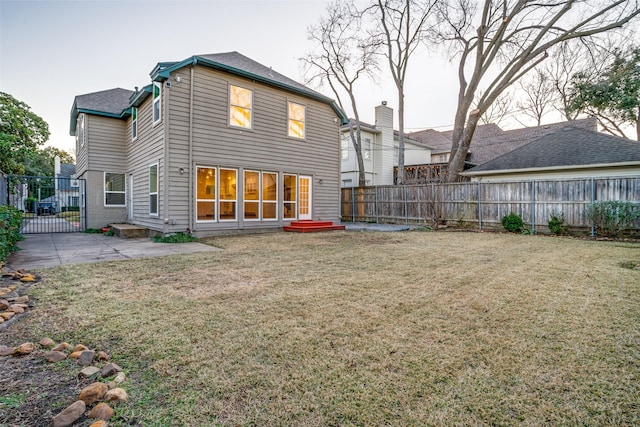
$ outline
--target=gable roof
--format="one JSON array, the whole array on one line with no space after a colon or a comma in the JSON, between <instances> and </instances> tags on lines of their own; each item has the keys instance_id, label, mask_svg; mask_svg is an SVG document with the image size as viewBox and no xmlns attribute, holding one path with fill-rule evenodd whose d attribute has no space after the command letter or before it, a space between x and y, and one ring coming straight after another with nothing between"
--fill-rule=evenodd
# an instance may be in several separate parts
<instances>
[{"instance_id":1,"label":"gable roof","mask_svg":"<svg viewBox=\"0 0 640 427\"><path fill-rule=\"evenodd\" d=\"M339 107L334 100L299 83L275 71L271 67L267 67L235 51L221 53L196 55L179 62L159 62L151 72L151 80L158 81L169 78L170 73L186 66L199 64L214 69L247 78L310 98L329 104L340 119L342 124L348 123L348 119L345 114Z\"/></svg>"},{"instance_id":2,"label":"gable roof","mask_svg":"<svg viewBox=\"0 0 640 427\"><path fill-rule=\"evenodd\" d=\"M129 99L135 92L120 88L105 90L76 96L73 103L71 113L70 134L75 135L78 113L86 113L99 115L108 117L121 118L126 110L130 107Z\"/></svg>"},{"instance_id":3,"label":"gable roof","mask_svg":"<svg viewBox=\"0 0 640 427\"><path fill-rule=\"evenodd\" d=\"M57 177L70 177L76 173L76 165L74 164L60 164L60 172Z\"/></svg>"},{"instance_id":4,"label":"gable roof","mask_svg":"<svg viewBox=\"0 0 640 427\"><path fill-rule=\"evenodd\" d=\"M623 138L575 126L564 126L552 132L542 136L527 144L462 173L466 175L481 175L491 173L505 173L514 171L555 169L577 167L600 167L627 164L636 164L640 166L640 143Z\"/></svg>"},{"instance_id":5,"label":"gable roof","mask_svg":"<svg viewBox=\"0 0 640 427\"><path fill-rule=\"evenodd\" d=\"M253 80L328 104L340 119L342 124L348 123L348 118L334 100L311 89L239 53L234 51L214 54L195 55L179 62L159 62L150 73L152 81L162 81L168 79L173 71L188 66L197 64ZM87 113L116 118L125 118L129 112L129 107L138 105L151 94L151 85L147 85L141 89L134 91L118 88L76 96L71 111L70 134L75 135L78 113Z\"/></svg>"}]
</instances>

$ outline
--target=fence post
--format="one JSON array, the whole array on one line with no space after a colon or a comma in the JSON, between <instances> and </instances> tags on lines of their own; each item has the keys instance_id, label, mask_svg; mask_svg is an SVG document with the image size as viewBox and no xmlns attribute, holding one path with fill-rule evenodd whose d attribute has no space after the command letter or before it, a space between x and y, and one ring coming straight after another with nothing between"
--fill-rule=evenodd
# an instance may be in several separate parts
<instances>
[{"instance_id":1,"label":"fence post","mask_svg":"<svg viewBox=\"0 0 640 427\"><path fill-rule=\"evenodd\" d=\"M356 187L351 187L351 202L352 208L351 210L352 222L355 222L355 193L354 188Z\"/></svg>"},{"instance_id":2,"label":"fence post","mask_svg":"<svg viewBox=\"0 0 640 427\"><path fill-rule=\"evenodd\" d=\"M408 224L408 218L407 199L407 189L406 185L403 185L403 189L404 207L405 221L405 225Z\"/></svg>"},{"instance_id":3,"label":"fence post","mask_svg":"<svg viewBox=\"0 0 640 427\"><path fill-rule=\"evenodd\" d=\"M532 198L532 208L531 206L532 211L531 216L532 214L532 234L535 234L536 231L535 228L536 217L535 212L536 203L535 196L535 181L533 178L531 182L532 188L531 186Z\"/></svg>"},{"instance_id":4,"label":"fence post","mask_svg":"<svg viewBox=\"0 0 640 427\"><path fill-rule=\"evenodd\" d=\"M482 230L482 216L481 195L481 182L482 181L478 180L477 191L478 211L478 220L479 230Z\"/></svg>"},{"instance_id":5,"label":"fence post","mask_svg":"<svg viewBox=\"0 0 640 427\"><path fill-rule=\"evenodd\" d=\"M375 210L376 224L379 223L378 206L378 186L376 186L374 187L375 193Z\"/></svg>"},{"instance_id":6,"label":"fence post","mask_svg":"<svg viewBox=\"0 0 640 427\"><path fill-rule=\"evenodd\" d=\"M592 175L591 180L591 206L592 212L594 212L595 204L595 187L594 178ZM592 218L591 232L591 236L594 237L595 235L595 224Z\"/></svg>"}]
</instances>

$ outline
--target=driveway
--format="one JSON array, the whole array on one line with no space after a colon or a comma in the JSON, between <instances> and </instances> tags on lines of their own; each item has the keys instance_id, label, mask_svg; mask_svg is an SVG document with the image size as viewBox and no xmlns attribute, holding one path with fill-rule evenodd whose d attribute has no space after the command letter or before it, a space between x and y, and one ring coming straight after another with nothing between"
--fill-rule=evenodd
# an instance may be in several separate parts
<instances>
[{"instance_id":1,"label":"driveway","mask_svg":"<svg viewBox=\"0 0 640 427\"><path fill-rule=\"evenodd\" d=\"M35 216L34 218L25 220L24 219L21 232L24 234L31 233L35 233L50 232L54 233L67 232L77 232L82 230L79 223L70 222L64 219L53 216Z\"/></svg>"},{"instance_id":2,"label":"driveway","mask_svg":"<svg viewBox=\"0 0 640 427\"><path fill-rule=\"evenodd\" d=\"M170 244L166 243L155 243L150 238L124 239L99 234L77 233L51 233L49 234L31 234L25 235L25 240L18 243L20 250L10 256L8 260L8 266L13 269L23 269L46 268L72 264L92 263L96 262L136 258L161 256L190 253L219 251L221 249L195 242Z\"/></svg>"}]
</instances>

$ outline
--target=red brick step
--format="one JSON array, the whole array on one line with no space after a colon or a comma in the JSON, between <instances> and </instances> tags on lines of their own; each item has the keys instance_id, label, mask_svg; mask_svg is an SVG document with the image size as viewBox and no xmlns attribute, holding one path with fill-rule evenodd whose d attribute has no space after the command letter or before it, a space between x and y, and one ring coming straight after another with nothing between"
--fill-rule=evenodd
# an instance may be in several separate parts
<instances>
[{"instance_id":1,"label":"red brick step","mask_svg":"<svg viewBox=\"0 0 640 427\"><path fill-rule=\"evenodd\" d=\"M329 221L300 220L302 221L294 221L288 226L284 226L284 231L297 232L316 232L336 230L344 230L346 226L342 225L336 225Z\"/></svg>"}]
</instances>

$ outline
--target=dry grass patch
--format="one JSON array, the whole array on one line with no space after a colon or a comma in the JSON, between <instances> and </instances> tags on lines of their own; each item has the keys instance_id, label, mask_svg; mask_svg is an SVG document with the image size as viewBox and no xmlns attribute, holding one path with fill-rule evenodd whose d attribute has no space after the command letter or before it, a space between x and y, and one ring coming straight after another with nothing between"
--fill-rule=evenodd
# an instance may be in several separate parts
<instances>
[{"instance_id":1,"label":"dry grass patch","mask_svg":"<svg viewBox=\"0 0 640 427\"><path fill-rule=\"evenodd\" d=\"M145 425L368 425L632 425L640 422L640 271L620 267L621 261L640 261L640 245L512 235L449 233L368 233L340 232L312 235L288 233L210 239L210 243L226 249L219 252L64 267L43 272L46 282L35 288L40 314L26 320L36 335L46 332L65 340L109 347L120 365L132 372L131 401L120 413Z\"/></svg>"}]
</instances>

